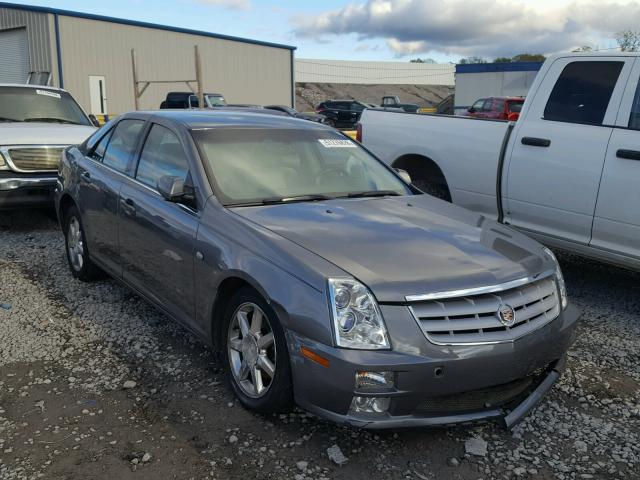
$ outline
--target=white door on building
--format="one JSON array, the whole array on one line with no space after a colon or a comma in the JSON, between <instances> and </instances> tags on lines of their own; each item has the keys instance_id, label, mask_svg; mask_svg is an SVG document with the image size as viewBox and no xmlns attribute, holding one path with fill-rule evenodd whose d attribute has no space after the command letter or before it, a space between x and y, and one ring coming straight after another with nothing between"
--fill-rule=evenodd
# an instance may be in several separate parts
<instances>
[{"instance_id":1,"label":"white door on building","mask_svg":"<svg viewBox=\"0 0 640 480\"><path fill-rule=\"evenodd\" d=\"M106 115L108 112L107 106L106 87L105 76L89 76L90 98L91 113L95 115Z\"/></svg>"},{"instance_id":2,"label":"white door on building","mask_svg":"<svg viewBox=\"0 0 640 480\"><path fill-rule=\"evenodd\" d=\"M25 28L20 28L0 31L0 83L16 83L23 84L27 82L30 68L30 60L27 34Z\"/></svg>"}]
</instances>

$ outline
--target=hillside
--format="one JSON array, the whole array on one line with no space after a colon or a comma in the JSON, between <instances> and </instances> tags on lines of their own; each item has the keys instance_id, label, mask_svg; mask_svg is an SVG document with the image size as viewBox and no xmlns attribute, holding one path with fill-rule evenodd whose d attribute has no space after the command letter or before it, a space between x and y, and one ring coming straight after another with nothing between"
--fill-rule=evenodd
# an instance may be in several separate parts
<instances>
[{"instance_id":1,"label":"hillside","mask_svg":"<svg viewBox=\"0 0 640 480\"><path fill-rule=\"evenodd\" d=\"M296 108L300 111L312 111L316 105L322 101L330 99L355 99L367 103L380 104L383 95L398 95L403 103L414 103L422 107L432 107L454 92L454 86L406 85L362 84L305 83L296 83Z\"/></svg>"}]
</instances>

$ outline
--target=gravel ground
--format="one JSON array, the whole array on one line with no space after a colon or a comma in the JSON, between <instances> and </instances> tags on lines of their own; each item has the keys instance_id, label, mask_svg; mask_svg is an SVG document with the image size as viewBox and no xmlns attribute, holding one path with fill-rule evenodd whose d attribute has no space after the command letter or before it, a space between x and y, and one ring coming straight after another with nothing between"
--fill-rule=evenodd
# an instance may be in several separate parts
<instances>
[{"instance_id":1,"label":"gravel ground","mask_svg":"<svg viewBox=\"0 0 640 480\"><path fill-rule=\"evenodd\" d=\"M112 279L86 284L73 280L65 264L62 236L49 212L7 212L0 215L0 382L0 479L241 479L361 479L460 479L539 478L543 479L640 478L640 275L566 255L560 256L572 300L583 310L579 339L571 351L566 375L540 406L512 433L492 424L425 430L401 430L372 433L334 425L300 411L290 415L264 417L252 414L238 405L224 382L224 373L210 350ZM327 450L335 446L348 460L340 466L329 457Z\"/></svg>"}]
</instances>

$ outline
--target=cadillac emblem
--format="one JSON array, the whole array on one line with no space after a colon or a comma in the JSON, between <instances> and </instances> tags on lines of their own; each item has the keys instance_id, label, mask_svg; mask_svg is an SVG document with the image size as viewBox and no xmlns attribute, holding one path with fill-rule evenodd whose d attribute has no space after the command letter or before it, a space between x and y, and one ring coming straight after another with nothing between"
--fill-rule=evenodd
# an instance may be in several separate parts
<instances>
[{"instance_id":1,"label":"cadillac emblem","mask_svg":"<svg viewBox=\"0 0 640 480\"><path fill-rule=\"evenodd\" d=\"M498 309L497 316L501 324L507 327L512 327L516 320L515 310L510 305L506 304L501 304Z\"/></svg>"}]
</instances>

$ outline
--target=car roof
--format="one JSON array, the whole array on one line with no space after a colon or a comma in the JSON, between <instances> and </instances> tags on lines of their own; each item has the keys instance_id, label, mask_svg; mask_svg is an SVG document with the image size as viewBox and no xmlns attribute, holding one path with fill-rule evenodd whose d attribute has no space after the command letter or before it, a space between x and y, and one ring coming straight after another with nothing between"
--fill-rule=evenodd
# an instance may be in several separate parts
<instances>
[{"instance_id":1,"label":"car roof","mask_svg":"<svg viewBox=\"0 0 640 480\"><path fill-rule=\"evenodd\" d=\"M119 117L126 118L165 119L177 125L181 125L189 129L217 128L230 126L247 128L286 128L310 130L334 130L319 123L311 122L286 115L275 115L271 113L261 113L255 110L249 112L238 109L229 109L222 107L218 109L196 110L166 110L135 112L130 112Z\"/></svg>"},{"instance_id":2,"label":"car roof","mask_svg":"<svg viewBox=\"0 0 640 480\"><path fill-rule=\"evenodd\" d=\"M18 87L36 89L44 89L65 92L67 92L67 90L56 87L50 86L30 84L26 84L4 83L0 83L0 88L3 87Z\"/></svg>"}]
</instances>

